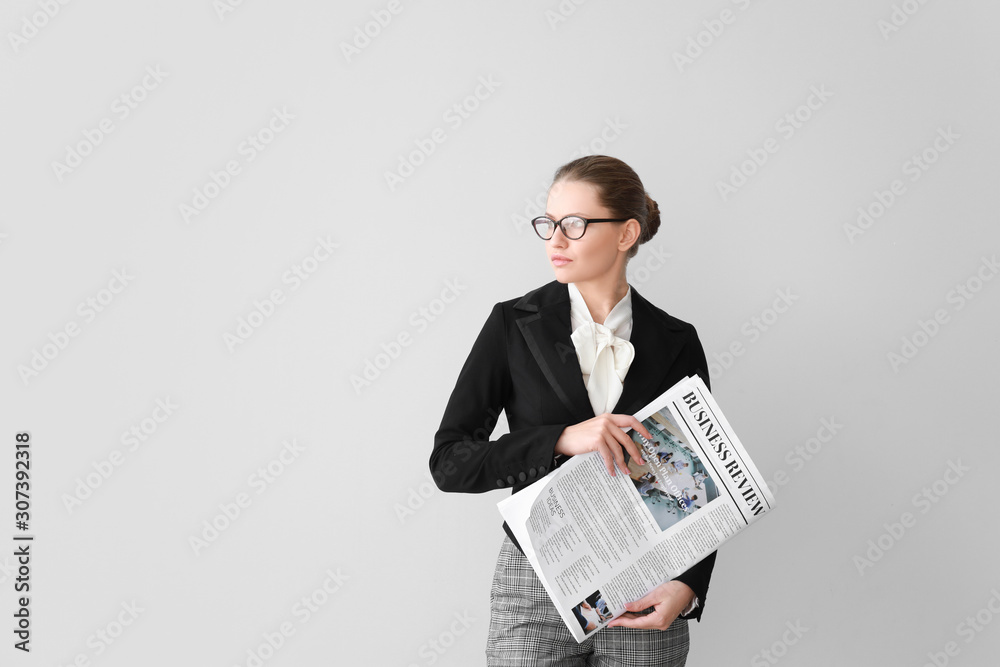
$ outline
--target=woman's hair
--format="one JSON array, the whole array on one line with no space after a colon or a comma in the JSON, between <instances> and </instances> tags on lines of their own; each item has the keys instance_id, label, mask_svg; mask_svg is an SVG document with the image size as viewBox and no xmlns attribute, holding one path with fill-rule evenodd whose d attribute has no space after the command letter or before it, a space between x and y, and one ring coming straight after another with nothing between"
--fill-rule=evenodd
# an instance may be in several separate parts
<instances>
[{"instance_id":1,"label":"woman's hair","mask_svg":"<svg viewBox=\"0 0 1000 667\"><path fill-rule=\"evenodd\" d=\"M595 186L600 204L609 210L614 218L634 218L639 222L641 229L637 240L628 251L627 259L634 257L638 251L639 245L651 239L660 226L660 217L658 205L646 192L640 179L634 170L624 162L616 158L603 155L589 155L574 160L557 169L553 179L553 185L560 181L580 181L589 183Z\"/></svg>"}]
</instances>

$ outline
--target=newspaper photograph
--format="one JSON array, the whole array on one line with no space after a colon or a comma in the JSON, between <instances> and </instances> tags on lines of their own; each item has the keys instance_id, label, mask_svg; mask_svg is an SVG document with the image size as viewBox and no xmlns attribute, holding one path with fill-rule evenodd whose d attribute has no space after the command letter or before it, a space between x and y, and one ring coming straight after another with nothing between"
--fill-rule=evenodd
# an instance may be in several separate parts
<instances>
[{"instance_id":1,"label":"newspaper photograph","mask_svg":"<svg viewBox=\"0 0 1000 667\"><path fill-rule=\"evenodd\" d=\"M683 379L634 415L653 436L650 440L631 428L626 431L641 450L644 466L625 454L630 475L618 471L612 477L597 451L575 456L540 480L498 503L499 509L574 638L580 642L626 611L626 603L639 599L663 583L684 572L773 508L775 499L701 378L694 376Z\"/></svg>"}]
</instances>

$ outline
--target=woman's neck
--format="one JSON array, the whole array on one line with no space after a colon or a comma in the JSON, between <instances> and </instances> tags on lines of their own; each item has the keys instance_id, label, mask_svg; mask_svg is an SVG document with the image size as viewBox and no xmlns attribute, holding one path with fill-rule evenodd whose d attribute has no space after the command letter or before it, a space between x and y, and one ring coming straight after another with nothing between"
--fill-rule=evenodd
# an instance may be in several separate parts
<instances>
[{"instance_id":1,"label":"woman's neck","mask_svg":"<svg viewBox=\"0 0 1000 667\"><path fill-rule=\"evenodd\" d=\"M618 279L608 280L601 280L597 279L584 282L574 282L584 300L594 322L603 323L612 310L627 294L629 287L627 280L623 276Z\"/></svg>"}]
</instances>

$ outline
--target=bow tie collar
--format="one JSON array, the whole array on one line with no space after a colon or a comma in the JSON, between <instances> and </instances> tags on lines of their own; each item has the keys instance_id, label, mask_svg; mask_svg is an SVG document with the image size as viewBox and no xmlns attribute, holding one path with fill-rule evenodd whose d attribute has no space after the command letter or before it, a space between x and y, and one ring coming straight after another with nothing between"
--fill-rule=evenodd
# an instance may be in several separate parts
<instances>
[{"instance_id":1,"label":"bow tie collar","mask_svg":"<svg viewBox=\"0 0 1000 667\"><path fill-rule=\"evenodd\" d=\"M595 415L611 412L623 392L623 383L635 353L633 345L626 339L617 335L617 331L630 331L631 317L630 287L628 293L611 311L603 324L594 322L587 307L575 285L570 282L572 320L581 322L571 334L571 339L575 347L590 401Z\"/></svg>"}]
</instances>

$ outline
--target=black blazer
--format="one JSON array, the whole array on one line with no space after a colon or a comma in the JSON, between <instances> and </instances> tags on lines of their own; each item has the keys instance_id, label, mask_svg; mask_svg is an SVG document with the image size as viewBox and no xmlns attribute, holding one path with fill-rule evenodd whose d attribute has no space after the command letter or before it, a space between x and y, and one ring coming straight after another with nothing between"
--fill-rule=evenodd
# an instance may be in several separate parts
<instances>
[{"instance_id":1,"label":"black blazer","mask_svg":"<svg viewBox=\"0 0 1000 667\"><path fill-rule=\"evenodd\" d=\"M595 417L571 337L570 300L567 284L554 280L519 297L495 304L460 372L436 434L429 467L438 487L445 492L481 493L511 486L515 494L565 461L566 457L554 454L555 445L564 428ZM632 331L629 338L636 351L613 414L634 414L682 378L696 373L709 385L706 358L694 326L671 316L646 300L632 287ZM699 605L687 618L700 619L717 553L713 553L676 578L690 586L699 598ZM506 410L509 432L490 442L489 438L502 410ZM502 527L521 550L506 522Z\"/></svg>"}]
</instances>

